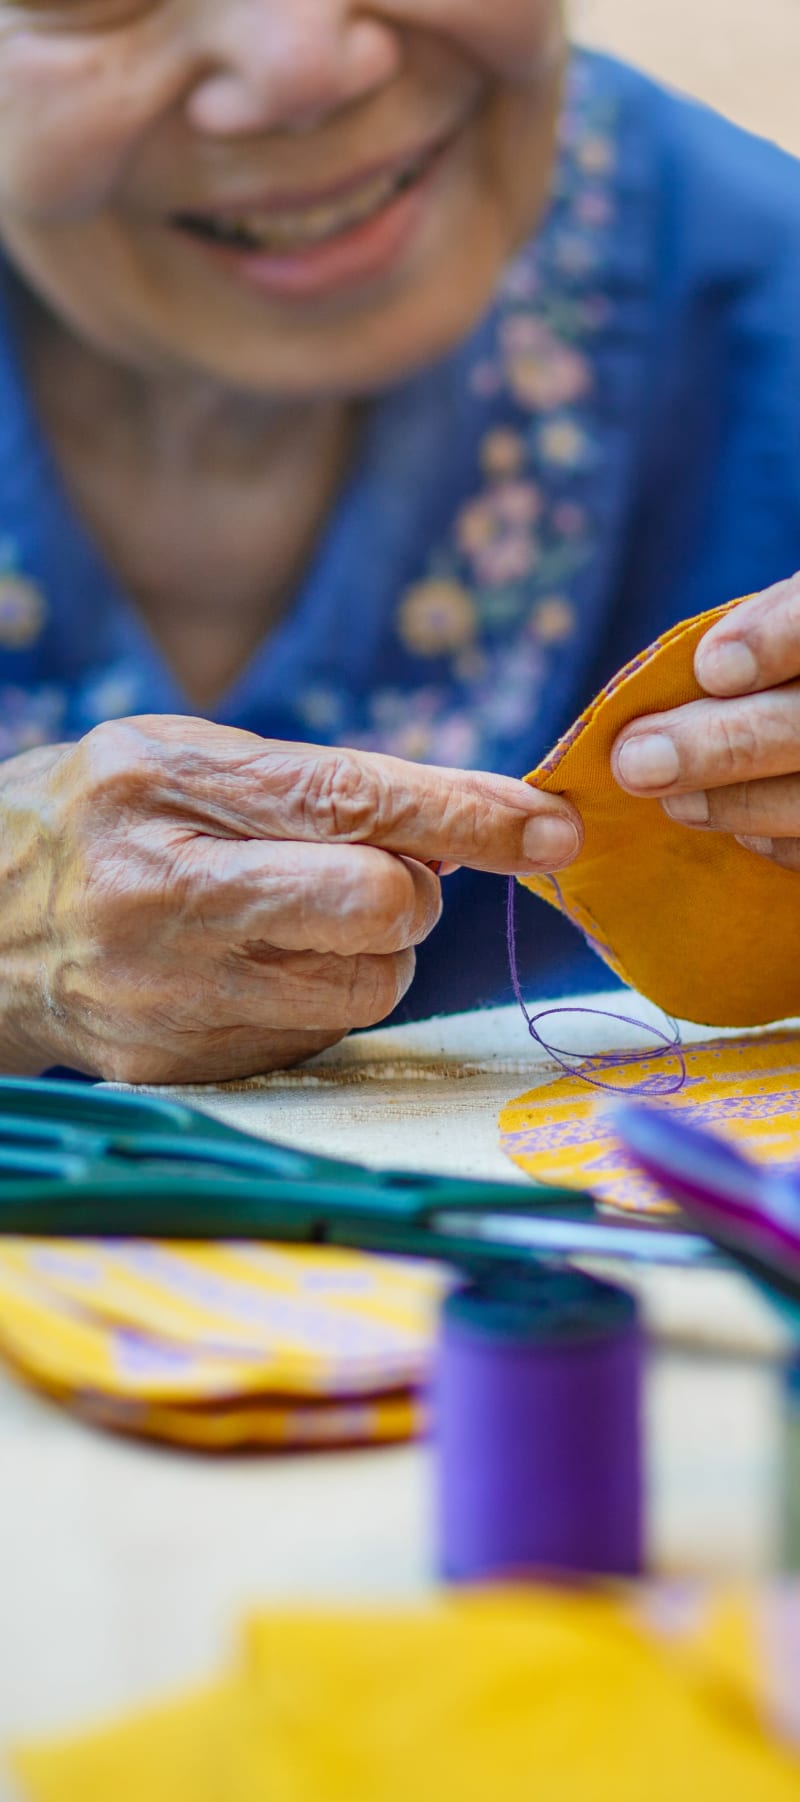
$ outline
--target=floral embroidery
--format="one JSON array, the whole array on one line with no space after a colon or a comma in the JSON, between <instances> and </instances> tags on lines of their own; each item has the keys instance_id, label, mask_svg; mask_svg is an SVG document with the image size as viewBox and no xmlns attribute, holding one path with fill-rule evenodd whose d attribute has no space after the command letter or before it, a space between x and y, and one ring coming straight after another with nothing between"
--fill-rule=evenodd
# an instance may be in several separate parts
<instances>
[{"instance_id":1,"label":"floral embroidery","mask_svg":"<svg viewBox=\"0 0 800 1802\"><path fill-rule=\"evenodd\" d=\"M496 428L488 433L483 440L481 451L481 459L484 470L491 477L505 477L517 474L522 469L525 459L525 441L519 433L508 428Z\"/></svg>"},{"instance_id":2,"label":"floral embroidery","mask_svg":"<svg viewBox=\"0 0 800 1802\"><path fill-rule=\"evenodd\" d=\"M39 685L27 690L13 683L0 686L0 759L58 740L65 712L65 697L62 689L54 685ZM0 652L21 653L30 650L41 637L47 618L46 602L40 588L17 569L17 547L12 539L4 537L0 541Z\"/></svg>"},{"instance_id":3,"label":"floral embroidery","mask_svg":"<svg viewBox=\"0 0 800 1802\"><path fill-rule=\"evenodd\" d=\"M503 333L506 358L506 377L509 390L520 405L533 411L547 412L576 402L589 392L592 384L591 368L585 357L558 337L549 325L534 316L515 313L507 322Z\"/></svg>"},{"instance_id":4,"label":"floral embroidery","mask_svg":"<svg viewBox=\"0 0 800 1802\"><path fill-rule=\"evenodd\" d=\"M466 589L457 582L433 579L419 584L408 591L401 605L398 620L398 629L405 643L420 656L439 656L442 652L461 648L470 642L474 635L476 622L474 605Z\"/></svg>"},{"instance_id":5,"label":"floral embroidery","mask_svg":"<svg viewBox=\"0 0 800 1802\"><path fill-rule=\"evenodd\" d=\"M63 735L63 726L66 709L66 696L63 689L55 685L39 685L32 689L25 690L12 686L0 686L0 760L40 746L59 742Z\"/></svg>"},{"instance_id":6,"label":"floral embroidery","mask_svg":"<svg viewBox=\"0 0 800 1802\"><path fill-rule=\"evenodd\" d=\"M579 426L568 418L564 417L542 427L539 436L539 448L541 456L546 463L560 465L567 469L576 468L582 463L587 453L588 447L586 436Z\"/></svg>"},{"instance_id":7,"label":"floral embroidery","mask_svg":"<svg viewBox=\"0 0 800 1802\"><path fill-rule=\"evenodd\" d=\"M422 575L398 600L394 626L404 674L396 688L375 690L366 701L363 729L349 741L407 756L450 762L495 761L532 727L553 663L575 637L579 618L570 588L597 546L600 532L587 497L601 451L591 422L596 380L594 342L614 316L611 301L601 285L616 208L612 182L617 165L616 108L594 82L589 64L577 57L563 128L552 215L541 233L508 270L496 304L492 345L483 348L467 376L475 404L486 409L488 426L479 445L479 479L454 517L450 538L434 550ZM416 682L408 660L425 660ZM500 404L508 417L501 424L495 416Z\"/></svg>"},{"instance_id":8,"label":"floral embroidery","mask_svg":"<svg viewBox=\"0 0 800 1802\"><path fill-rule=\"evenodd\" d=\"M530 629L533 636L542 644L551 645L563 643L573 635L576 623L575 609L569 600L561 596L550 596L536 604L530 618Z\"/></svg>"},{"instance_id":9,"label":"floral embroidery","mask_svg":"<svg viewBox=\"0 0 800 1802\"><path fill-rule=\"evenodd\" d=\"M0 650L25 650L35 644L42 632L46 618L46 603L40 590L31 580L16 571L13 548L7 540L0 544Z\"/></svg>"},{"instance_id":10,"label":"floral embroidery","mask_svg":"<svg viewBox=\"0 0 800 1802\"><path fill-rule=\"evenodd\" d=\"M126 663L108 667L84 688L81 700L83 710L90 725L103 720L121 719L136 712L141 702L139 677L136 670Z\"/></svg>"}]
</instances>

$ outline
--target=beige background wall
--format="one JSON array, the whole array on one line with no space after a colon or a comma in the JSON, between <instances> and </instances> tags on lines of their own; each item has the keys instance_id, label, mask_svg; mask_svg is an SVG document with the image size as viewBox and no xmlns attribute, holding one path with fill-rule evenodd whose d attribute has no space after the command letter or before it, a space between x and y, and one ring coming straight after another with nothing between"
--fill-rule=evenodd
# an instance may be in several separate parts
<instances>
[{"instance_id":1,"label":"beige background wall","mask_svg":"<svg viewBox=\"0 0 800 1802\"><path fill-rule=\"evenodd\" d=\"M800 0L566 0L571 9L574 35L624 56L675 85L699 95L754 130L779 141L800 156Z\"/></svg>"}]
</instances>

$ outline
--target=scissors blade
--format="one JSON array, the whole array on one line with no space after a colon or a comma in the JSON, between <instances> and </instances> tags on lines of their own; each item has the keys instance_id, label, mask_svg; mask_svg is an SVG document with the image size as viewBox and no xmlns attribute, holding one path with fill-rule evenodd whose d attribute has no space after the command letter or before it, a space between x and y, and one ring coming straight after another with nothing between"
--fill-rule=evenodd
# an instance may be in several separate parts
<instances>
[{"instance_id":1,"label":"scissors blade","mask_svg":"<svg viewBox=\"0 0 800 1802\"><path fill-rule=\"evenodd\" d=\"M435 1225L445 1239L450 1236L465 1240L474 1239L478 1245L489 1240L498 1248L504 1247L508 1256L531 1254L556 1257L599 1257L634 1263L682 1266L706 1263L715 1257L714 1249L708 1240L695 1233L603 1220L560 1219L556 1217L529 1215L486 1215L481 1218L451 1213L435 1217Z\"/></svg>"}]
</instances>

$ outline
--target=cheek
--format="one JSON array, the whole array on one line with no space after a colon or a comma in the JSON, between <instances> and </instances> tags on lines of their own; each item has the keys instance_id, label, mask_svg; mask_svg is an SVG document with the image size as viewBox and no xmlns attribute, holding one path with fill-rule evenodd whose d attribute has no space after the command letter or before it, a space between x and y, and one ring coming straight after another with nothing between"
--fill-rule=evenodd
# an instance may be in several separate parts
<instances>
[{"instance_id":1,"label":"cheek","mask_svg":"<svg viewBox=\"0 0 800 1802\"><path fill-rule=\"evenodd\" d=\"M79 218L101 207L118 182L140 127L129 77L126 83L119 54L112 59L99 49L66 47L56 50L30 43L7 46L0 36L0 214L51 224Z\"/></svg>"},{"instance_id":2,"label":"cheek","mask_svg":"<svg viewBox=\"0 0 800 1802\"><path fill-rule=\"evenodd\" d=\"M445 38L496 77L514 86L526 86L539 77L544 64L562 51L564 30L563 0L387 0L385 11L399 24Z\"/></svg>"}]
</instances>

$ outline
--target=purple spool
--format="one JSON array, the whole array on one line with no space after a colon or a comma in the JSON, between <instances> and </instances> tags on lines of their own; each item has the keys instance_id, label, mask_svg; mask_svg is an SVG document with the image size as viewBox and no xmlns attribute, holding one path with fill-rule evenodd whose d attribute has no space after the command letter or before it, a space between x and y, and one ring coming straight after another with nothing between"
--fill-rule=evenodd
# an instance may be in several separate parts
<instances>
[{"instance_id":1,"label":"purple spool","mask_svg":"<svg viewBox=\"0 0 800 1802\"><path fill-rule=\"evenodd\" d=\"M642 1440L641 1419L643 1344L635 1300L625 1292L581 1274L533 1266L497 1274L454 1292L444 1306L435 1383L439 1566L444 1578L455 1582L514 1576L544 1569L630 1575L641 1570L643 1558Z\"/></svg>"}]
</instances>

